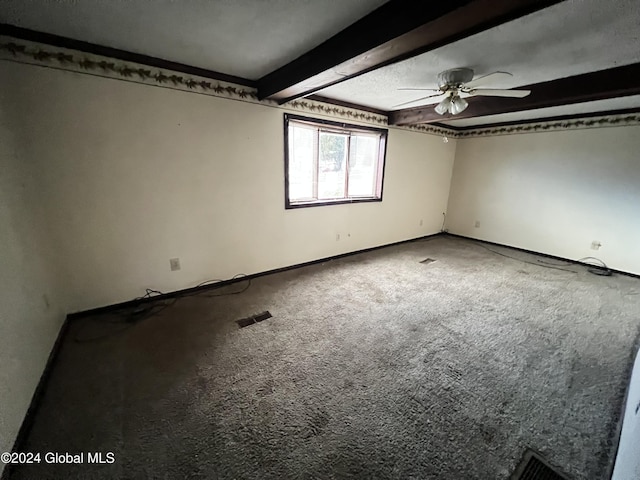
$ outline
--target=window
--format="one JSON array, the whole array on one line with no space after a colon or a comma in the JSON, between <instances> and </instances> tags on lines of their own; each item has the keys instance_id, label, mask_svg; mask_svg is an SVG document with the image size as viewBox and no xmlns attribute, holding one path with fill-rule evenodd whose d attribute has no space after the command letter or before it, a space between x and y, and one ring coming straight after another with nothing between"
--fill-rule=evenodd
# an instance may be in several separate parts
<instances>
[{"instance_id":1,"label":"window","mask_svg":"<svg viewBox=\"0 0 640 480\"><path fill-rule=\"evenodd\" d=\"M285 114L285 208L291 208L382 200L382 189L387 130L308 118L295 115Z\"/></svg>"}]
</instances>

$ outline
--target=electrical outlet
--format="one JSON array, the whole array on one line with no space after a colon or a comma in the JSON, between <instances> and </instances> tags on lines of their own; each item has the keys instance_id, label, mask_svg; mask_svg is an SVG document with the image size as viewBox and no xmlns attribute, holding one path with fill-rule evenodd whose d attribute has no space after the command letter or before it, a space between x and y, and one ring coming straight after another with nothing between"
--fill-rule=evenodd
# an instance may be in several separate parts
<instances>
[{"instance_id":1,"label":"electrical outlet","mask_svg":"<svg viewBox=\"0 0 640 480\"><path fill-rule=\"evenodd\" d=\"M171 271L177 271L181 269L180 263L180 259L178 258L173 258L168 261L170 261L170 265Z\"/></svg>"},{"instance_id":2,"label":"electrical outlet","mask_svg":"<svg viewBox=\"0 0 640 480\"><path fill-rule=\"evenodd\" d=\"M591 242L591 249L594 250L599 250L599 249L602 245L599 241L595 240Z\"/></svg>"},{"instance_id":3,"label":"electrical outlet","mask_svg":"<svg viewBox=\"0 0 640 480\"><path fill-rule=\"evenodd\" d=\"M423 226L423 219L420 219L419 224L419 226Z\"/></svg>"},{"instance_id":4,"label":"electrical outlet","mask_svg":"<svg viewBox=\"0 0 640 480\"><path fill-rule=\"evenodd\" d=\"M480 226L480 221L476 220L475 223L475 228L479 228Z\"/></svg>"}]
</instances>

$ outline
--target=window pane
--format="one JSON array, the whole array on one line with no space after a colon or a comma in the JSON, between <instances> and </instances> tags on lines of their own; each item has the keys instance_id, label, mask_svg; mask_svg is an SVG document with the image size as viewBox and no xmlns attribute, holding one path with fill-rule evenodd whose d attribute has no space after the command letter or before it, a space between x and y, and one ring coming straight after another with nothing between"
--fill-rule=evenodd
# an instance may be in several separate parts
<instances>
[{"instance_id":1,"label":"window pane","mask_svg":"<svg viewBox=\"0 0 640 480\"><path fill-rule=\"evenodd\" d=\"M350 148L348 196L363 196L372 197L376 195L377 185L377 167L379 140L378 136L353 135L351 138Z\"/></svg>"},{"instance_id":2,"label":"window pane","mask_svg":"<svg viewBox=\"0 0 640 480\"><path fill-rule=\"evenodd\" d=\"M288 168L289 178L289 200L292 201L313 199L314 167L314 140L316 131L314 128L310 128L294 125L296 126L289 126L289 164Z\"/></svg>"},{"instance_id":3,"label":"window pane","mask_svg":"<svg viewBox=\"0 0 640 480\"><path fill-rule=\"evenodd\" d=\"M347 152L347 142L348 136L337 134L324 132L320 132L319 143L319 161L318 184L318 199L332 199L345 197L346 162Z\"/></svg>"}]
</instances>

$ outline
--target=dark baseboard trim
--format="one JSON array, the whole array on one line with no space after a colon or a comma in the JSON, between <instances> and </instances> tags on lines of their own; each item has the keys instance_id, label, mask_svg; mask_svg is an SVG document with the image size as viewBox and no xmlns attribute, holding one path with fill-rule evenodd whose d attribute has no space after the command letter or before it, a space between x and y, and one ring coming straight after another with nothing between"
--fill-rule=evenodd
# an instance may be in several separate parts
<instances>
[{"instance_id":1,"label":"dark baseboard trim","mask_svg":"<svg viewBox=\"0 0 640 480\"><path fill-rule=\"evenodd\" d=\"M247 280L317 264L388 247L422 240L438 236L445 235L511 249L552 259L592 267L592 265L565 258L521 248L446 232L439 232L434 234L363 249L292 265L219 282L211 284L183 289L143 299L136 299L72 313L67 316L69 321L97 314L104 314L123 309L136 307L142 304L164 299L168 299L201 291L218 288ZM640 279L640 275L609 268L612 272Z\"/></svg>"},{"instance_id":2,"label":"dark baseboard trim","mask_svg":"<svg viewBox=\"0 0 640 480\"><path fill-rule=\"evenodd\" d=\"M36 415L41 403L54 367L57 361L61 349L62 343L67 333L69 324L69 317L68 314L61 326L35 390L33 394L28 408L13 445L12 452L24 452L27 439L33 427ZM6 464L0 480L9 480L15 467L15 464Z\"/></svg>"},{"instance_id":3,"label":"dark baseboard trim","mask_svg":"<svg viewBox=\"0 0 640 480\"><path fill-rule=\"evenodd\" d=\"M71 313L67 316L69 321L73 321L85 317L98 314L103 314L128 308L136 307L143 304L190 294L201 291L218 288L229 285L269 275L318 264L351 256L402 244L420 241L442 235L443 231L438 233L367 248L310 261L256 273L215 283L178 290L160 295L142 299L136 299L83 311Z\"/></svg>"},{"instance_id":4,"label":"dark baseboard trim","mask_svg":"<svg viewBox=\"0 0 640 480\"><path fill-rule=\"evenodd\" d=\"M302 263L261 272L250 275L203 286L188 288L141 300L132 300L116 304L79 312L68 314L59 331L40 379L37 385L17 436L12 451L17 452L25 451L26 442L34 424L36 414L41 403L54 367L57 361L63 341L67 334L70 322L90 315L101 314L137 306L141 304L156 301L163 298L171 298L191 293L224 286L247 280L339 259L392 246L420 241L442 235L442 231L434 234L368 248ZM14 464L7 464L1 476L0 480L9 480L15 468Z\"/></svg>"},{"instance_id":5,"label":"dark baseboard trim","mask_svg":"<svg viewBox=\"0 0 640 480\"><path fill-rule=\"evenodd\" d=\"M481 243L507 248L526 253L541 256L552 259L571 263L588 267L594 267L594 265L566 258L517 247L475 238L447 232L442 232L449 236L455 237ZM614 269L607 267L611 272L631 277L640 279L640 274L636 274Z\"/></svg>"},{"instance_id":6,"label":"dark baseboard trim","mask_svg":"<svg viewBox=\"0 0 640 480\"><path fill-rule=\"evenodd\" d=\"M257 82L252 80L207 69L184 64L151 56L105 46L61 36L28 29L8 24L0 24L0 35L9 36L15 38L83 52L164 69L236 84L256 88Z\"/></svg>"},{"instance_id":7,"label":"dark baseboard trim","mask_svg":"<svg viewBox=\"0 0 640 480\"><path fill-rule=\"evenodd\" d=\"M587 266L591 265L560 257L502 244L451 233L443 231L433 234L354 251L257 273L243 277L228 280L218 283L184 289L142 300L134 300L74 313L68 314L61 327L37 386L35 390L14 444L12 451L19 452L24 451L24 447L35 420L35 416L41 403L52 372L58 358L61 347L71 321L91 315L107 313L125 308L131 307L165 298L171 298L182 295L223 286L260 277L305 267L398 245L421 241L440 236L449 236L505 248L558 260ZM7 464L2 474L0 480L9 480L15 467L13 464ZM612 272L636 278L640 278L637 274L611 269ZM620 418L615 435L619 442L623 418ZM636 346L632 358L632 364L638 347ZM636 340L636 345L640 345L640 340ZM611 475L614 465L610 465ZM625 415L623 410L621 416Z\"/></svg>"}]
</instances>

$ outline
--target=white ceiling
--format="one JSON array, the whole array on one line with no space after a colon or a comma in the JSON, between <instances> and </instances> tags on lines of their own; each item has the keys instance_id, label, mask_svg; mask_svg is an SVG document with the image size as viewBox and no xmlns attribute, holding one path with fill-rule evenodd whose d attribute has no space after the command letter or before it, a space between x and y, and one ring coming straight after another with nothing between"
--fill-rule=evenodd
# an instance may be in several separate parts
<instances>
[{"instance_id":1,"label":"white ceiling","mask_svg":"<svg viewBox=\"0 0 640 480\"><path fill-rule=\"evenodd\" d=\"M396 105L423 96L429 93L398 91L403 87L437 88L436 77L439 72L454 67L472 67L478 77L498 70L512 73L513 77L503 83L491 84L491 88L511 88L634 63L640 62L640 3L636 0L568 0L557 5L402 62L379 69L324 89L318 93L324 96L390 111Z\"/></svg>"},{"instance_id":2,"label":"white ceiling","mask_svg":"<svg viewBox=\"0 0 640 480\"><path fill-rule=\"evenodd\" d=\"M387 1L382 0L149 0L0 0L0 22L151 56L255 80L296 58L329 38Z\"/></svg>"}]
</instances>

